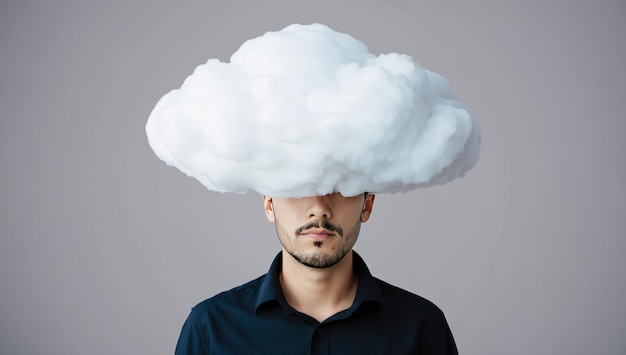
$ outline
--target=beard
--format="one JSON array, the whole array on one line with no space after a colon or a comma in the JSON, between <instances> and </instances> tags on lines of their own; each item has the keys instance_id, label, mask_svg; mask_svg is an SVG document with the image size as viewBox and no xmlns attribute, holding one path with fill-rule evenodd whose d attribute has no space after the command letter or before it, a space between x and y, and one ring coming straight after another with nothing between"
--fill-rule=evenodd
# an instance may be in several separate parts
<instances>
[{"instance_id":1,"label":"beard","mask_svg":"<svg viewBox=\"0 0 626 355\"><path fill-rule=\"evenodd\" d=\"M326 221L311 223L305 226L298 228L294 234L295 240L280 224L277 219L275 225L276 231L284 250L300 263L308 267L320 269L332 267L341 261L352 248L359 234L361 222L359 220L344 236L340 227L332 225ZM323 247L326 241L313 241L312 244L315 248L298 249L295 245L299 236L300 232L312 228L321 228L337 231L337 238L339 239L337 245L329 250L325 250Z\"/></svg>"},{"instance_id":2,"label":"beard","mask_svg":"<svg viewBox=\"0 0 626 355\"><path fill-rule=\"evenodd\" d=\"M313 252L306 253L302 252L299 253L295 251L285 249L289 254L302 264L309 267L319 269L328 268L340 262L350 249L339 246L333 253L326 252L322 250L317 250Z\"/></svg>"}]
</instances>

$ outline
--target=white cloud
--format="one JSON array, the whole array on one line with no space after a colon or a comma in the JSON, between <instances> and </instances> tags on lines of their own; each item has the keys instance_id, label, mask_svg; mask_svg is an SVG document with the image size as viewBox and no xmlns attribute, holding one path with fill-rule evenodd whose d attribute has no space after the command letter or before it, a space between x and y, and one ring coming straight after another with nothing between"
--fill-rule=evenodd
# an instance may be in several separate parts
<instances>
[{"instance_id":1,"label":"white cloud","mask_svg":"<svg viewBox=\"0 0 626 355\"><path fill-rule=\"evenodd\" d=\"M244 193L252 190L273 197L303 197L338 192L350 197L366 191L374 193L400 192L437 184L443 184L462 176L477 163L480 146L480 132L472 113L458 101L445 78L419 66L408 56L395 53L373 56L362 42L318 23L310 26L292 25L245 42L226 64L214 58L196 68L180 87L163 96L151 113L146 126L149 143L158 157L215 191Z\"/></svg>"}]
</instances>

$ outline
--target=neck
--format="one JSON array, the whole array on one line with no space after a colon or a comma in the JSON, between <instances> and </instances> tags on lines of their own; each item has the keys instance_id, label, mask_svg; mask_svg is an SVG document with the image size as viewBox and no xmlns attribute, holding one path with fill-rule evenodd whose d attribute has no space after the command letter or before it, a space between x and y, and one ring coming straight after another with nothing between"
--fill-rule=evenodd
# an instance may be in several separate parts
<instances>
[{"instance_id":1,"label":"neck","mask_svg":"<svg viewBox=\"0 0 626 355\"><path fill-rule=\"evenodd\" d=\"M353 272L353 256L352 251L348 252L340 262L328 268L317 269L303 265L283 249L282 258L282 271L280 277L281 286L288 304L299 312L306 314L321 322L335 314L350 307L354 300L357 285L356 278Z\"/></svg>"}]
</instances>

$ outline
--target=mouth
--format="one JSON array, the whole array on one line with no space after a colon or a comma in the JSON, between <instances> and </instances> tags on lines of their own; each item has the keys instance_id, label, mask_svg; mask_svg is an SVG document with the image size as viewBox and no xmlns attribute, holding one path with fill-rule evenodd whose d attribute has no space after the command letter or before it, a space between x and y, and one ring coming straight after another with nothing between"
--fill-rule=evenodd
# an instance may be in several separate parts
<instances>
[{"instance_id":1,"label":"mouth","mask_svg":"<svg viewBox=\"0 0 626 355\"><path fill-rule=\"evenodd\" d=\"M311 229L303 232L300 235L316 240L320 240L328 238L333 236L337 233L324 229Z\"/></svg>"},{"instance_id":2,"label":"mouth","mask_svg":"<svg viewBox=\"0 0 626 355\"><path fill-rule=\"evenodd\" d=\"M295 235L299 236L302 235L307 235L312 237L316 236L319 238L332 236L336 235L343 238L343 232L342 228L325 220L323 221L314 221L300 227L295 231Z\"/></svg>"}]
</instances>

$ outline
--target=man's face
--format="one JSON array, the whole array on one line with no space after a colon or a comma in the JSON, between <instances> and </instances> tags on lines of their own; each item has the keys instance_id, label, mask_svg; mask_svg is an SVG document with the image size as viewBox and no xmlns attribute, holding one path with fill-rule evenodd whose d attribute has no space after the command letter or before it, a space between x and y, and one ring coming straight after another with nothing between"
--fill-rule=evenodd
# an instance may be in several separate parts
<instances>
[{"instance_id":1,"label":"man's face","mask_svg":"<svg viewBox=\"0 0 626 355\"><path fill-rule=\"evenodd\" d=\"M352 249L358 237L361 223L369 219L375 196L371 194L363 194L353 197L345 197L338 193L328 195L295 199L289 198L270 198L264 195L264 204L266 215L269 221L274 222L277 233L284 250L301 263L307 266L317 268L325 268L335 265Z\"/></svg>"}]
</instances>

